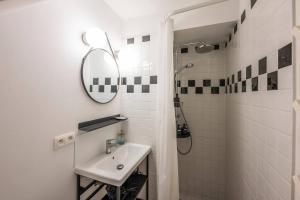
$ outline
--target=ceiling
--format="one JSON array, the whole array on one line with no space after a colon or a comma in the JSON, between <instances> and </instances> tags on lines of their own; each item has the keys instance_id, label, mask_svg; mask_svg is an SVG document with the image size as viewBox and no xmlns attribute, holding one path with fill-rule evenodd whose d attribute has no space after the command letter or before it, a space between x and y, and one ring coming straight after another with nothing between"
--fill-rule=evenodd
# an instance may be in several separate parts
<instances>
[{"instance_id":1,"label":"ceiling","mask_svg":"<svg viewBox=\"0 0 300 200\"><path fill-rule=\"evenodd\" d=\"M113 11L117 14L123 19L127 19L145 16L150 15L165 14L178 9L188 6L194 5L200 3L208 1L206 0L104 0L113 10Z\"/></svg>"},{"instance_id":2,"label":"ceiling","mask_svg":"<svg viewBox=\"0 0 300 200\"><path fill-rule=\"evenodd\" d=\"M227 39L232 30L233 29L236 22L232 21L233 22L229 22L211 25L187 29L176 31L174 33L174 43L176 46L182 44L191 42L202 41L207 43L214 44L219 43Z\"/></svg>"}]
</instances>

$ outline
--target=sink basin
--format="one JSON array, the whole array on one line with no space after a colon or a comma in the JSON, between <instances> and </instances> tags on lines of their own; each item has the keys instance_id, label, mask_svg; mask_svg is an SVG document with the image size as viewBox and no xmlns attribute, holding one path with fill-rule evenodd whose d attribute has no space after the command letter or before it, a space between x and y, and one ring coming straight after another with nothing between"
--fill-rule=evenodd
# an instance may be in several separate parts
<instances>
[{"instance_id":1,"label":"sink basin","mask_svg":"<svg viewBox=\"0 0 300 200\"><path fill-rule=\"evenodd\" d=\"M127 144L117 147L115 151L110 154L104 154L97 157L84 164L75 167L75 173L104 183L117 186L121 186L136 168L146 157L151 151L151 146L129 143L125 143Z\"/></svg>"}]
</instances>

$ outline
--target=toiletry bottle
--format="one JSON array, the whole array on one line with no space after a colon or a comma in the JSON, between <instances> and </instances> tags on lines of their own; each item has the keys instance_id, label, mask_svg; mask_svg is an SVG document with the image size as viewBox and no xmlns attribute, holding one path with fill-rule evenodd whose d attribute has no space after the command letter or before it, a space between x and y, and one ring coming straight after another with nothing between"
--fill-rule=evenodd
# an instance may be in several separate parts
<instances>
[{"instance_id":1,"label":"toiletry bottle","mask_svg":"<svg viewBox=\"0 0 300 200\"><path fill-rule=\"evenodd\" d=\"M119 145L123 145L125 142L125 135L122 129L119 134L118 132L117 141L117 142Z\"/></svg>"},{"instance_id":2,"label":"toiletry bottle","mask_svg":"<svg viewBox=\"0 0 300 200\"><path fill-rule=\"evenodd\" d=\"M177 128L177 136L181 136L182 133L181 128L181 127L178 123Z\"/></svg>"}]
</instances>

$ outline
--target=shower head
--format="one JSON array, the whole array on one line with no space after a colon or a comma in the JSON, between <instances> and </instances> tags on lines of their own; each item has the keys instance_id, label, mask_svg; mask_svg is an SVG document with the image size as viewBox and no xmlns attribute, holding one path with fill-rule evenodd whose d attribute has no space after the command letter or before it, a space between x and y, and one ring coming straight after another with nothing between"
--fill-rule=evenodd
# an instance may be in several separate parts
<instances>
[{"instance_id":1,"label":"shower head","mask_svg":"<svg viewBox=\"0 0 300 200\"><path fill-rule=\"evenodd\" d=\"M216 48L214 46L209 44L208 44L203 43L199 44L195 46L195 50L196 52L201 54L203 53L207 53L212 51Z\"/></svg>"}]
</instances>

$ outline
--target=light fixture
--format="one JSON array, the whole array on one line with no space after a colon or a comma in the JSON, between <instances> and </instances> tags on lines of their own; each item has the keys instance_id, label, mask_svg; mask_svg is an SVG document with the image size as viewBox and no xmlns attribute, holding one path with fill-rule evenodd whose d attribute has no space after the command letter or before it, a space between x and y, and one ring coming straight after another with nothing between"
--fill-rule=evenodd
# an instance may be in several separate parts
<instances>
[{"instance_id":1,"label":"light fixture","mask_svg":"<svg viewBox=\"0 0 300 200\"><path fill-rule=\"evenodd\" d=\"M82 35L83 42L87 45L95 48L104 47L107 41L106 35L105 32L104 32L98 28L92 28L88 30Z\"/></svg>"}]
</instances>

